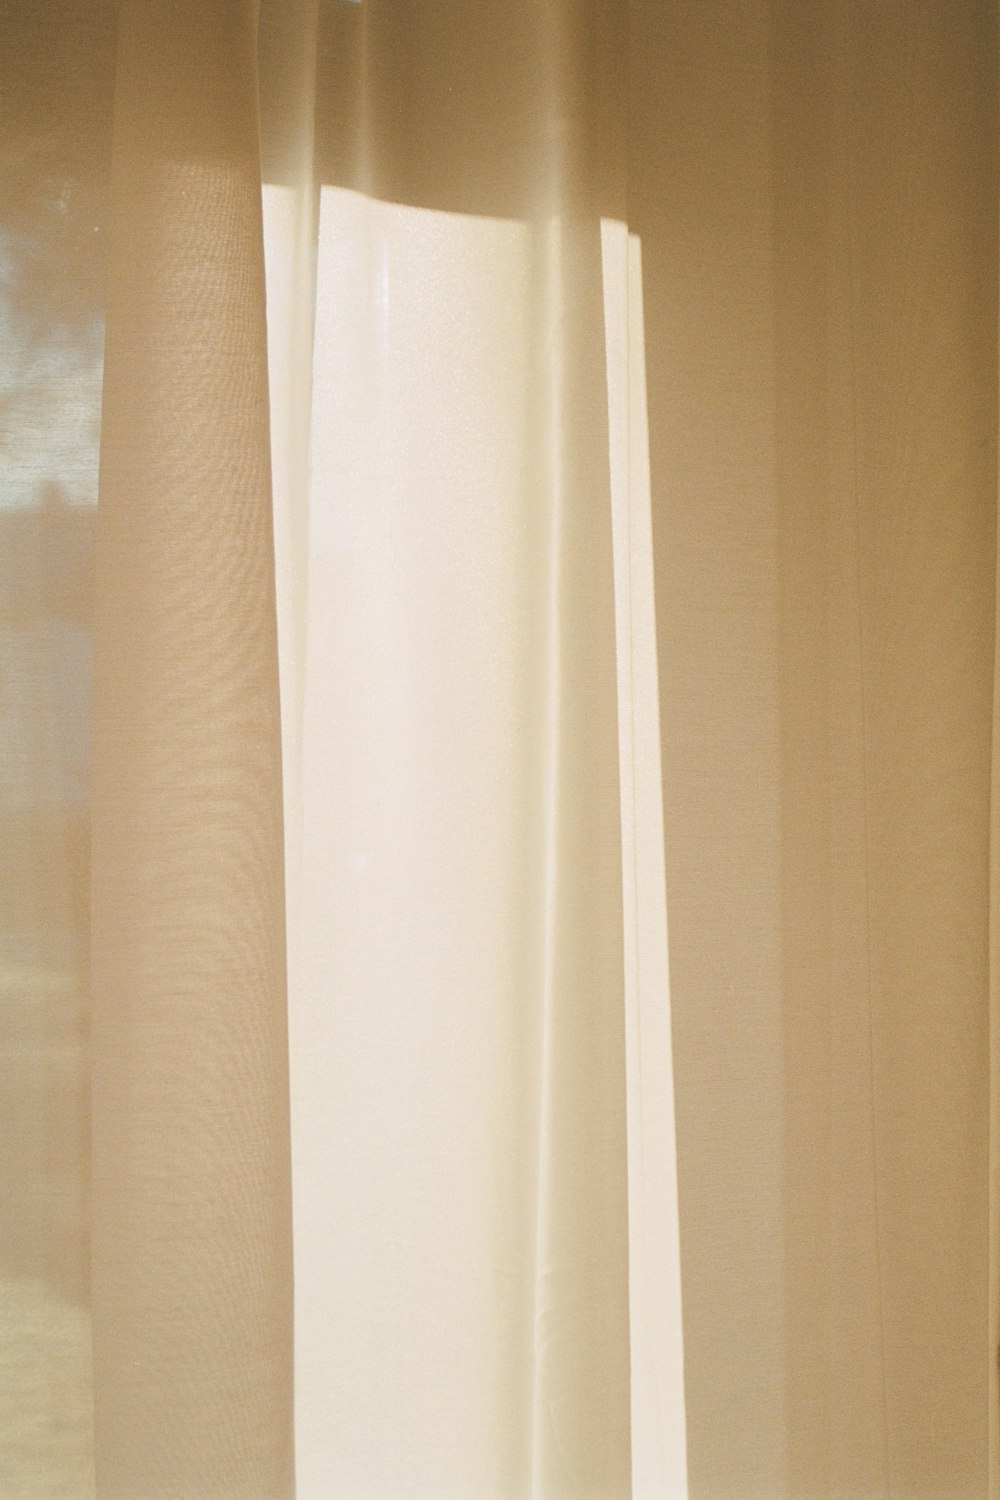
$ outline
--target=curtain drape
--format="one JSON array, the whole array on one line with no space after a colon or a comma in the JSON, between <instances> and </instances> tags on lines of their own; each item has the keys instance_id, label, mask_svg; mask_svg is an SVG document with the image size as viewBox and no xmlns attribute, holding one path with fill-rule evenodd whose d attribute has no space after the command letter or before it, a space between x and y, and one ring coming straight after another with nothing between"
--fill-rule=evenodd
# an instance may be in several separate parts
<instances>
[{"instance_id":1,"label":"curtain drape","mask_svg":"<svg viewBox=\"0 0 1000 1500\"><path fill-rule=\"evenodd\" d=\"M0 310L4 468L0 483L0 776L4 1216L0 1252L0 1492L35 1500L346 1499L993 1500L998 1491L996 958L997 14L993 0L544 1L515 8L464 0L61 0L4 15Z\"/></svg>"}]
</instances>

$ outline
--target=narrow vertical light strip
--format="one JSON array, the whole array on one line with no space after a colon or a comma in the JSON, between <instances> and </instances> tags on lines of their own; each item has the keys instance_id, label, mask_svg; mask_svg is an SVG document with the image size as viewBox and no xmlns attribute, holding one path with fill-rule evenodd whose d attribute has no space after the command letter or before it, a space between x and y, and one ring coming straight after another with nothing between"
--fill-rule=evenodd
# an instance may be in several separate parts
<instances>
[{"instance_id":1,"label":"narrow vertical light strip","mask_svg":"<svg viewBox=\"0 0 1000 1500\"><path fill-rule=\"evenodd\" d=\"M643 334L640 244L623 223L605 219L601 224L607 367L618 678L629 1164L628 1170L633 1500L674 1500L687 1494L680 1258L664 856L659 711Z\"/></svg>"},{"instance_id":2,"label":"narrow vertical light strip","mask_svg":"<svg viewBox=\"0 0 1000 1500\"><path fill-rule=\"evenodd\" d=\"M547 527L548 597L544 710L546 725L543 778L543 890L544 896L538 1088L538 1142L536 1173L531 1448L533 1500L544 1500L551 1461L550 1393L547 1375L545 1283L549 1253L552 1184L550 1171L552 1126L553 1010L556 985L560 786L560 636L562 475L561 420L563 371L558 330L562 297L561 274L561 219L555 214L538 230L542 243L542 312L547 335L543 353L545 398L542 407L543 491L548 504Z\"/></svg>"},{"instance_id":3,"label":"narrow vertical light strip","mask_svg":"<svg viewBox=\"0 0 1000 1500\"><path fill-rule=\"evenodd\" d=\"M545 598L544 653L535 710L539 714L541 873L539 1008L537 1027L535 1198L531 1312L530 1500L546 1500L553 1466L549 1318L553 1175L559 1168L554 1159L553 1063L558 957L561 695L561 542L563 495L563 377L560 320L563 300L561 212L564 206L564 159L560 141L550 137L539 161L537 217L532 229L536 248L535 295L539 392L534 439L537 470ZM549 123L560 117L561 95L558 39L561 11L558 4L542 9L542 43L538 54L548 65L541 91L544 117Z\"/></svg>"},{"instance_id":4,"label":"narrow vertical light strip","mask_svg":"<svg viewBox=\"0 0 1000 1500\"><path fill-rule=\"evenodd\" d=\"M301 837L301 768L302 708L306 646L309 467L315 267L314 194L311 180L264 188L264 231L267 284L267 318L277 611L282 713L282 749L286 842L286 880L289 923L289 964L293 962L294 913L298 910L298 872Z\"/></svg>"},{"instance_id":5,"label":"narrow vertical light strip","mask_svg":"<svg viewBox=\"0 0 1000 1500\"><path fill-rule=\"evenodd\" d=\"M288 36L289 101L282 105L292 137L280 184L266 183L262 192L266 281L271 450L281 674L286 826L288 830L300 756L302 679L305 645L309 464L318 227L318 189L315 164L315 106L318 29L317 0L294 0L283 15Z\"/></svg>"},{"instance_id":6,"label":"narrow vertical light strip","mask_svg":"<svg viewBox=\"0 0 1000 1500\"><path fill-rule=\"evenodd\" d=\"M280 14L288 83L282 111L291 135L281 182L263 187L263 217L266 281L271 457L275 550L276 600L281 709L289 1025L291 1043L296 1039L297 999L301 991L301 883L303 832L303 726L307 655L310 463L318 237L319 195L315 157L315 122L319 0L291 0ZM293 1140L309 1128L298 1116L299 1093L295 1075L296 1052L292 1044L290 1091Z\"/></svg>"}]
</instances>

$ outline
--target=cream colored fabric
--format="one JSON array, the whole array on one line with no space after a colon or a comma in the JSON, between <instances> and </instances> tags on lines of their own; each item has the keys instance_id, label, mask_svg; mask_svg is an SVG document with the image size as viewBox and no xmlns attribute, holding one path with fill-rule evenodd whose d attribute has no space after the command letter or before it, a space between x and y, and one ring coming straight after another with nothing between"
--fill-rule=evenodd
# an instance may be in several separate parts
<instances>
[{"instance_id":1,"label":"cream colored fabric","mask_svg":"<svg viewBox=\"0 0 1000 1500\"><path fill-rule=\"evenodd\" d=\"M659 709L643 320L641 245L625 224L604 220L602 226L616 607L627 1057L631 1379L631 1493L638 1499L687 1493L684 1379L674 1091L666 924Z\"/></svg>"},{"instance_id":2,"label":"cream colored fabric","mask_svg":"<svg viewBox=\"0 0 1000 1500\"><path fill-rule=\"evenodd\" d=\"M552 129L583 96L590 56L566 50L563 31L583 18L570 7L490 32L461 7L414 7L396 18L367 9L321 12L315 126L289 109L275 186L265 189L272 389L282 435L297 430L311 383L309 473L290 440L277 461L284 648L297 684L286 702L296 1303L297 1453L300 1495L610 1496L631 1494L623 852L600 169L585 156L605 117L594 109L561 139ZM314 186L289 138L314 146L319 194L315 316L308 383L301 380L293 265ZM665 1389L657 1402L672 1422L672 1481L684 1471L677 1265L653 1277L668 1288ZM496 132L513 125L531 146L500 185L463 145L482 123L483 89ZM676 1249L676 1189L671 1136L647 1212ZM664 932L663 893L645 875L629 898ZM658 967L644 982L669 1027L663 938ZM429 197L403 137L437 154ZM419 90L402 93L405 37L419 50ZM643 1433L646 1469L667 1468L660 1431ZM294 51L275 18L269 46L290 73ZM636 625L640 653L655 661L652 614ZM644 758L658 767L655 698ZM616 395L615 419L628 442L628 396ZM453 99L458 40L468 75ZM527 70L509 62L515 38L526 48ZM451 112L451 135L435 133L438 108ZM635 1299L632 1319L640 1326L650 1303ZM609 272L627 299L625 266Z\"/></svg>"},{"instance_id":3,"label":"cream colored fabric","mask_svg":"<svg viewBox=\"0 0 1000 1500\"><path fill-rule=\"evenodd\" d=\"M815 1496L978 1497L997 1493L987 1463L998 1339L986 1305L996 1278L996 1223L987 1225L989 832L996 500L997 90L996 14L993 5L739 4L664 6L633 6L630 223L642 244L662 695L690 1490L706 1500Z\"/></svg>"},{"instance_id":4,"label":"cream colored fabric","mask_svg":"<svg viewBox=\"0 0 1000 1500\"><path fill-rule=\"evenodd\" d=\"M292 1495L290 1221L280 757L253 6L172 0L165 5L123 4L119 15L109 289L97 554L92 832L93 992L92 1296L97 1493L122 1500Z\"/></svg>"},{"instance_id":5,"label":"cream colored fabric","mask_svg":"<svg viewBox=\"0 0 1000 1500\"><path fill-rule=\"evenodd\" d=\"M264 0L259 56L249 0L61 0L6 14L0 328L12 353L0 387L0 806L4 1030L0 1356L0 1492L40 1500L93 1497L103 1500L291 1496L307 1500L998 1500L995 691L997 448L997 18L994 0L634 1ZM92 580L97 415L102 462L96 584ZM102 316L108 321L103 413L97 400Z\"/></svg>"},{"instance_id":6,"label":"cream colored fabric","mask_svg":"<svg viewBox=\"0 0 1000 1500\"><path fill-rule=\"evenodd\" d=\"M396 207L333 190L321 199L314 389L304 730L302 900L296 928L300 989L293 995L300 1494L626 1494L628 1483L628 1377L621 902L610 519L596 442L593 481L574 483L579 516L560 514L551 462L552 411L524 412L523 388L550 377L532 314L532 262L550 266L561 251L555 230ZM601 384L587 410L600 420Z\"/></svg>"}]
</instances>

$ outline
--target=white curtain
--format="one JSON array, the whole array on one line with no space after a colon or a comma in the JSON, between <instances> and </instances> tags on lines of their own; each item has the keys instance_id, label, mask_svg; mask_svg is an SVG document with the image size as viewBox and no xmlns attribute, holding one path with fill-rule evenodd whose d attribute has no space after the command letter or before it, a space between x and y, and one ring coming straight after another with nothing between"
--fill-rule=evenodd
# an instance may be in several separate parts
<instances>
[{"instance_id":1,"label":"white curtain","mask_svg":"<svg viewBox=\"0 0 1000 1500\"><path fill-rule=\"evenodd\" d=\"M507 77L498 44L475 41L480 18L444 8L407 18L308 7L274 16L262 58L277 74L269 124L285 133L264 198L284 702L296 1268L297 1465L300 1495L613 1495L684 1492L683 1402L650 523L645 461L639 268L622 219L603 218L591 149L612 106L594 116L585 99L585 65L562 35L573 14L510 19L503 42L527 50L527 77ZM473 129L527 137L524 160L497 186L463 153ZM400 47L409 25L419 54L408 65L420 91L406 102L394 78L383 111L370 96L383 47ZM397 109L440 158L426 198L393 141ZM469 69L450 121L433 118L454 91L457 52ZM328 175L320 158L351 141ZM576 133L552 134L582 109Z\"/></svg>"}]
</instances>

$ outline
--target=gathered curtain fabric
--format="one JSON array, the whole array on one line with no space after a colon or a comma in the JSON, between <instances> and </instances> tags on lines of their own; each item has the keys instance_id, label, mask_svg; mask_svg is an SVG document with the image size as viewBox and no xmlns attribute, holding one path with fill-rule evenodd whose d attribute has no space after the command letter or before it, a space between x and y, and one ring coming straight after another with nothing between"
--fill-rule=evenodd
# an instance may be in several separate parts
<instances>
[{"instance_id":1,"label":"gathered curtain fabric","mask_svg":"<svg viewBox=\"0 0 1000 1500\"><path fill-rule=\"evenodd\" d=\"M998 19L995 1L545 0L517 7L453 0L62 0L6 18L0 329L10 355L0 389L7 468L0 492L0 792L6 1153L0 1268L0 1491L29 1500L1000 1500L998 1283L997 602Z\"/></svg>"}]
</instances>

